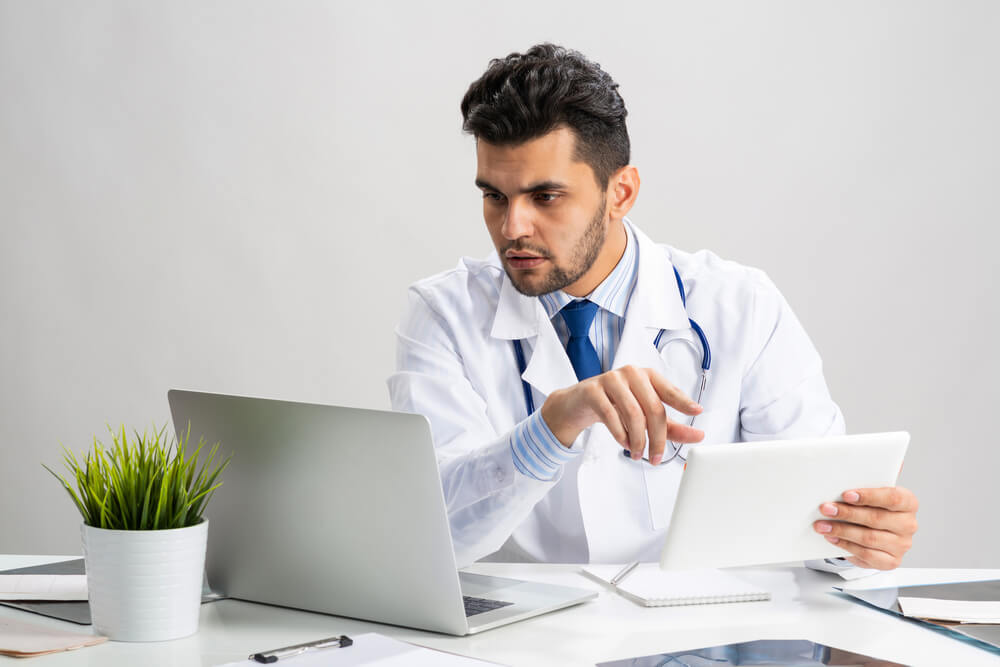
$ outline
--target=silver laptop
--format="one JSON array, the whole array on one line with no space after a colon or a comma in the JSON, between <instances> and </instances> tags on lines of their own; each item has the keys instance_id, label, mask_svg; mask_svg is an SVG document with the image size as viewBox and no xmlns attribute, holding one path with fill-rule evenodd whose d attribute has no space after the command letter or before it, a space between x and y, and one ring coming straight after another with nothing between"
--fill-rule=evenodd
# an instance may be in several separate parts
<instances>
[{"instance_id":1,"label":"silver laptop","mask_svg":"<svg viewBox=\"0 0 1000 667\"><path fill-rule=\"evenodd\" d=\"M173 390L167 396L177 433L190 429L192 441L222 442L220 452L234 455L205 514L210 521L206 568L210 586L224 596L458 635L471 634L596 598L594 591L457 572L444 498L428 421L420 415Z\"/></svg>"}]
</instances>

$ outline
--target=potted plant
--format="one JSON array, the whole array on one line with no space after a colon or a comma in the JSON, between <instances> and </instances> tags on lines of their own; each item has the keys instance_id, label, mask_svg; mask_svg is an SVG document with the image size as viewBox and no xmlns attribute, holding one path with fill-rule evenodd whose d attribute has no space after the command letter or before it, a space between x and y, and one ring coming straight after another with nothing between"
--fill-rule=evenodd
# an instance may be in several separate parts
<instances>
[{"instance_id":1,"label":"potted plant","mask_svg":"<svg viewBox=\"0 0 1000 667\"><path fill-rule=\"evenodd\" d=\"M197 631L200 606L208 524L202 513L214 492L221 484L218 478L230 459L216 463L219 443L212 445L199 468L199 459L206 442L201 438L193 452L189 451L190 428L169 445L164 436L165 428L129 438L123 425L118 433L109 428L113 442L108 449L95 437L93 447L81 464L72 453L64 448L64 458L71 482L44 466L61 482L83 517L82 534L89 599L95 632L117 641L159 641L189 636Z\"/></svg>"}]
</instances>

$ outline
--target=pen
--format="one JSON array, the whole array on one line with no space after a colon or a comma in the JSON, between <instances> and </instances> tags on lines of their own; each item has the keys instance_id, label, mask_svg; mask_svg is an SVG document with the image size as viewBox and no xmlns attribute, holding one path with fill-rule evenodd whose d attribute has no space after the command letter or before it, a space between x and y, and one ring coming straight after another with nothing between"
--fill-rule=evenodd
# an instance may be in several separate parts
<instances>
[{"instance_id":1,"label":"pen","mask_svg":"<svg viewBox=\"0 0 1000 667\"><path fill-rule=\"evenodd\" d=\"M288 646L268 651L251 654L248 659L261 663L273 663L279 660L294 656L310 650L338 647L342 648L350 646L354 643L349 637L343 635L338 637L334 637Z\"/></svg>"},{"instance_id":2,"label":"pen","mask_svg":"<svg viewBox=\"0 0 1000 667\"><path fill-rule=\"evenodd\" d=\"M627 565L613 577L611 578L609 583L614 586L623 581L639 564L638 560Z\"/></svg>"}]
</instances>

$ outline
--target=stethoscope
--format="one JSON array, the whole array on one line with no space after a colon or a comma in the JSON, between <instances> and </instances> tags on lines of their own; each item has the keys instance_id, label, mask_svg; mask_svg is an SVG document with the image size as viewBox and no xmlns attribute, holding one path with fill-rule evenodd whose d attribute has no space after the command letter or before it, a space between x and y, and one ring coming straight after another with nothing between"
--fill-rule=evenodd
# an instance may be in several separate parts
<instances>
[{"instance_id":1,"label":"stethoscope","mask_svg":"<svg viewBox=\"0 0 1000 667\"><path fill-rule=\"evenodd\" d=\"M688 318L691 327L699 339L702 350L701 377L696 402L700 404L706 387L711 366L711 350L705 334L701 327L692 319ZM512 340L519 370L521 377L525 373L527 366L521 340ZM522 383L528 416L534 413L535 407L531 387L522 377ZM662 460L660 465L670 462L676 457L685 462L687 457L681 454L682 447L670 441L674 450L670 457ZM673 270L682 303L686 310L686 299L684 285L675 266ZM654 345L662 355L662 350L659 346L661 339L667 330L661 329L654 340ZM677 338L666 341L665 347L675 340L680 340L694 347L693 343L683 338ZM689 425L693 427L696 416L690 416ZM622 450L623 456L628 457L632 456L628 450Z\"/></svg>"}]
</instances>

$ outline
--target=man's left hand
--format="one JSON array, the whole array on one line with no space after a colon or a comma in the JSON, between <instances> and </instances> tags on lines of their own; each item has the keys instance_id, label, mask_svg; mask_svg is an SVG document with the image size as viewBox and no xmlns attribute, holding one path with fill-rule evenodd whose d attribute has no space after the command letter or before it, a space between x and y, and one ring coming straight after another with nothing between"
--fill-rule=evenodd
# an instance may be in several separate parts
<instances>
[{"instance_id":1,"label":"man's left hand","mask_svg":"<svg viewBox=\"0 0 1000 667\"><path fill-rule=\"evenodd\" d=\"M913 535L919 527L915 516L919 504L916 497L910 490L900 487L846 490L842 495L843 502L824 503L820 507L820 513L835 520L821 520L814 522L814 529L828 540L852 554L847 560L860 567L888 570L898 567L904 554L911 548Z\"/></svg>"}]
</instances>

